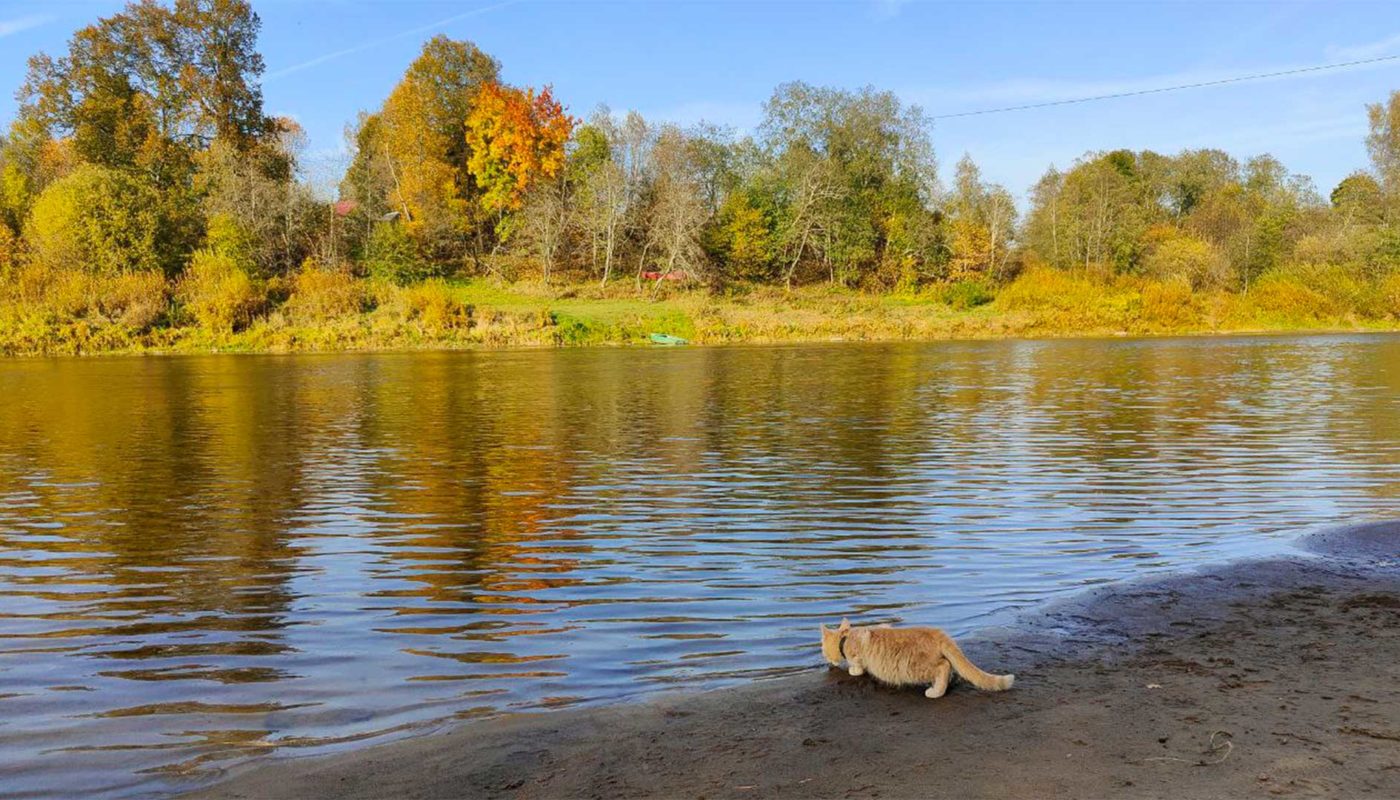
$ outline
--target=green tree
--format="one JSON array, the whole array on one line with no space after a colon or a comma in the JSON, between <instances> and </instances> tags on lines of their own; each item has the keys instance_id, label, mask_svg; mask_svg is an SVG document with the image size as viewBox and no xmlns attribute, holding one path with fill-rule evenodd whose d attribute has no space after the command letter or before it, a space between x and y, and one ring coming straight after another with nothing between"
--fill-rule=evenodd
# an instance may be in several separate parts
<instances>
[{"instance_id":1,"label":"green tree","mask_svg":"<svg viewBox=\"0 0 1400 800\"><path fill-rule=\"evenodd\" d=\"M904 107L892 93L868 89L852 92L794 83L781 85L765 106L765 117L760 129L760 142L773 158L781 188L783 248L792 258L786 273L790 282L802 261L823 261L829 278L843 282L883 281L881 267L904 259L884 259L897 213L907 219L911 210L931 216L937 189L936 168L926 119L917 107ZM917 253L916 258L930 258L932 253ZM909 227L903 223L895 227L902 231Z\"/></svg>"},{"instance_id":2,"label":"green tree","mask_svg":"<svg viewBox=\"0 0 1400 800\"><path fill-rule=\"evenodd\" d=\"M1333 209L1344 217L1346 223L1367 224L1379 224L1385 220L1385 201L1382 188L1375 178L1362 170L1352 173L1338 183L1330 194L1329 199Z\"/></svg>"}]
</instances>

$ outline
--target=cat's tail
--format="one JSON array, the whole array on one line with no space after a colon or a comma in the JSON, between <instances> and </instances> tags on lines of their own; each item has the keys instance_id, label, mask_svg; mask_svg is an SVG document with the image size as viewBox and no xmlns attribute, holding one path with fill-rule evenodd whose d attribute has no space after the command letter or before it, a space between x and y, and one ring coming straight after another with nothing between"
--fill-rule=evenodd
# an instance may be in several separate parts
<instances>
[{"instance_id":1,"label":"cat's tail","mask_svg":"<svg viewBox=\"0 0 1400 800\"><path fill-rule=\"evenodd\" d=\"M979 689L990 691L1002 691L1012 688L1015 679L1015 675L995 675L984 671L972 663L963 653L956 643L950 639L944 644L943 653L959 676L968 681Z\"/></svg>"}]
</instances>

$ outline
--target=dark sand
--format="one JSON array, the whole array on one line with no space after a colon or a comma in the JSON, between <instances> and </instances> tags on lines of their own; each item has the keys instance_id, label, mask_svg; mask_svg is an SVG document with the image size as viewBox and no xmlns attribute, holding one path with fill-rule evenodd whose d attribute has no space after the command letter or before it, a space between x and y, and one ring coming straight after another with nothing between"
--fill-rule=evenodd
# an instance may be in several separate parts
<instances>
[{"instance_id":1,"label":"dark sand","mask_svg":"<svg viewBox=\"0 0 1400 800\"><path fill-rule=\"evenodd\" d=\"M328 757L270 760L246 767L198 796L222 798L617 797L947 797L951 798L1248 797L1400 797L1400 523L1381 523L1308 538L1296 556L1237 563L1163 579L1103 587L966 642L967 653L985 669L1018 673L1014 690L990 695L960 684L941 700L926 700L919 690L889 690L833 670L739 688L603 709L585 709L464 724L459 729Z\"/></svg>"}]
</instances>

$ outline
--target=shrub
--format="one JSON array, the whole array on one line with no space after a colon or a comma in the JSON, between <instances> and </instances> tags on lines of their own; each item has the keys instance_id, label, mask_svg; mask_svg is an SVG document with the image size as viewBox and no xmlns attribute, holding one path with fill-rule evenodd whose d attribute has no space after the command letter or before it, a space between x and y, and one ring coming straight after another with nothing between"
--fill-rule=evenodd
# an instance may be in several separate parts
<instances>
[{"instance_id":1,"label":"shrub","mask_svg":"<svg viewBox=\"0 0 1400 800\"><path fill-rule=\"evenodd\" d=\"M1261 311L1291 318L1307 318L1318 319L1335 314L1338 310L1328 297L1305 284L1297 275L1272 272L1260 277L1251 288L1248 296L1250 303Z\"/></svg>"},{"instance_id":2,"label":"shrub","mask_svg":"<svg viewBox=\"0 0 1400 800\"><path fill-rule=\"evenodd\" d=\"M1061 311L1075 309L1091 303L1103 294L1102 288L1092 282L1052 267L1037 267L1028 269L1002 291L998 299L999 304L1009 310L1046 310Z\"/></svg>"},{"instance_id":3,"label":"shrub","mask_svg":"<svg viewBox=\"0 0 1400 800\"><path fill-rule=\"evenodd\" d=\"M1163 238L1151 246L1143 262L1144 271L1150 276L1161 280L1184 279L1195 289L1217 289L1226 287L1231 279L1230 263L1217 248L1209 242L1184 233L1178 233Z\"/></svg>"},{"instance_id":4,"label":"shrub","mask_svg":"<svg viewBox=\"0 0 1400 800\"><path fill-rule=\"evenodd\" d=\"M1379 284L1379 292L1384 308L1389 315L1396 318L1400 318L1400 271L1395 271L1382 279Z\"/></svg>"},{"instance_id":5,"label":"shrub","mask_svg":"<svg viewBox=\"0 0 1400 800\"><path fill-rule=\"evenodd\" d=\"M50 269L38 264L30 264L21 281L24 293L31 303L44 311L62 318L80 318L88 316L94 309L95 303L92 275L74 269Z\"/></svg>"},{"instance_id":6,"label":"shrub","mask_svg":"<svg viewBox=\"0 0 1400 800\"><path fill-rule=\"evenodd\" d=\"M1328 263L1345 263L1362 261L1366 252L1375 248L1375 237L1359 231L1343 236L1331 233L1306 235L1301 237L1294 247L1293 260L1303 263L1319 264Z\"/></svg>"},{"instance_id":7,"label":"shrub","mask_svg":"<svg viewBox=\"0 0 1400 800\"><path fill-rule=\"evenodd\" d=\"M8 279L18 269L21 257L21 241L4 222L0 220L0 279Z\"/></svg>"},{"instance_id":8,"label":"shrub","mask_svg":"<svg viewBox=\"0 0 1400 800\"><path fill-rule=\"evenodd\" d=\"M24 233L35 262L50 269L61 270L77 269L99 274L113 274L124 271L165 270L174 268L163 256L160 245L162 221L159 210L159 197L149 184L126 172L88 164L50 185L35 201Z\"/></svg>"},{"instance_id":9,"label":"shrub","mask_svg":"<svg viewBox=\"0 0 1400 800\"><path fill-rule=\"evenodd\" d=\"M13 272L7 285L9 297L18 305L25 306L53 322L87 319L94 324L115 323L136 332L145 332L161 320L168 310L168 285L163 275L155 270L111 275L96 275L72 269L51 269L39 264L24 264Z\"/></svg>"},{"instance_id":10,"label":"shrub","mask_svg":"<svg viewBox=\"0 0 1400 800\"><path fill-rule=\"evenodd\" d=\"M217 332L234 332L247 328L266 305L266 295L259 285L230 256L206 249L195 252L188 269L180 282L179 295L185 308L200 325Z\"/></svg>"},{"instance_id":11,"label":"shrub","mask_svg":"<svg viewBox=\"0 0 1400 800\"><path fill-rule=\"evenodd\" d=\"M21 303L35 304L43 302L48 293L49 286L56 276L56 272L31 262L18 264L13 267L5 286L8 296Z\"/></svg>"},{"instance_id":12,"label":"shrub","mask_svg":"<svg viewBox=\"0 0 1400 800\"><path fill-rule=\"evenodd\" d=\"M251 273L253 264L254 239L239 223L232 215L224 213L215 213L209 217L206 228L205 245L210 250L231 257L245 271Z\"/></svg>"},{"instance_id":13,"label":"shrub","mask_svg":"<svg viewBox=\"0 0 1400 800\"><path fill-rule=\"evenodd\" d=\"M403 290L403 297L409 319L417 321L425 331L439 333L456 329L464 329L470 326L472 311L471 307L462 303L454 296L444 280L435 278Z\"/></svg>"},{"instance_id":14,"label":"shrub","mask_svg":"<svg viewBox=\"0 0 1400 800\"><path fill-rule=\"evenodd\" d=\"M1141 290L1141 322L1149 327L1171 330L1190 326L1198 322L1198 305L1190 283L1184 278L1179 277L1173 280L1157 281L1144 281Z\"/></svg>"},{"instance_id":15,"label":"shrub","mask_svg":"<svg viewBox=\"0 0 1400 800\"><path fill-rule=\"evenodd\" d=\"M97 310L106 317L136 332L145 332L157 324L168 310L168 285L163 275L155 270L129 273L95 280L90 293L96 300Z\"/></svg>"},{"instance_id":16,"label":"shrub","mask_svg":"<svg viewBox=\"0 0 1400 800\"><path fill-rule=\"evenodd\" d=\"M311 320L326 320L354 315L366 310L369 304L369 298L361 281L346 272L322 269L312 261L308 260L293 278L291 292L286 308L293 317Z\"/></svg>"},{"instance_id":17,"label":"shrub","mask_svg":"<svg viewBox=\"0 0 1400 800\"><path fill-rule=\"evenodd\" d=\"M943 286L941 293L941 300L951 307L965 310L988 304L993 300L994 296L982 282L976 281L959 281Z\"/></svg>"},{"instance_id":18,"label":"shrub","mask_svg":"<svg viewBox=\"0 0 1400 800\"><path fill-rule=\"evenodd\" d=\"M419 257L413 241L399 224L390 222L382 222L375 225L365 246L363 262L366 269L371 276L389 281L400 286L418 282L430 277L433 271Z\"/></svg>"}]
</instances>

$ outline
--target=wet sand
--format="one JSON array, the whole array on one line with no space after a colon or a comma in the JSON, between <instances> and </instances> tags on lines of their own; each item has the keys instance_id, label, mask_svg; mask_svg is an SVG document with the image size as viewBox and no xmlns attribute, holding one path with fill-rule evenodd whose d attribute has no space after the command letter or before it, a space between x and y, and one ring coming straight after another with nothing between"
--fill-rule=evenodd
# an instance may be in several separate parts
<instances>
[{"instance_id":1,"label":"wet sand","mask_svg":"<svg viewBox=\"0 0 1400 800\"><path fill-rule=\"evenodd\" d=\"M892 690L824 668L799 677L624 706L510 717L327 757L271 759L242 768L197 796L213 798L644 797L991 797L1400 797L1400 521L1341 529L1301 540L1298 555L1224 565L1160 579L1101 587L968 640L964 650L986 670L1017 673L1015 689L985 694L959 683L941 700L927 700L919 690Z\"/></svg>"}]
</instances>

